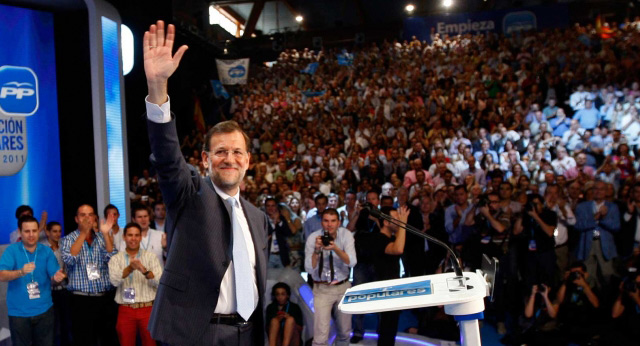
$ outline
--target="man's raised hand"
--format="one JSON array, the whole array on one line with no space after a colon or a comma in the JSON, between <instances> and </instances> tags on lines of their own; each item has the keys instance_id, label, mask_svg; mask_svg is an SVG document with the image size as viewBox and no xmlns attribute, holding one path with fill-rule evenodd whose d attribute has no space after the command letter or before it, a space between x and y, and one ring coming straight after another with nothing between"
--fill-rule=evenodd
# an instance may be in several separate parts
<instances>
[{"instance_id":1,"label":"man's raised hand","mask_svg":"<svg viewBox=\"0 0 640 346\"><path fill-rule=\"evenodd\" d=\"M157 23L150 26L149 31L145 32L143 40L143 47L144 65L149 91L149 102L161 105L167 101L167 87L168 79L174 72L177 68L183 55L188 48L186 45L181 46L172 57L172 52L175 36L175 27L170 24L167 28L166 37L164 22L160 20Z\"/></svg>"}]
</instances>

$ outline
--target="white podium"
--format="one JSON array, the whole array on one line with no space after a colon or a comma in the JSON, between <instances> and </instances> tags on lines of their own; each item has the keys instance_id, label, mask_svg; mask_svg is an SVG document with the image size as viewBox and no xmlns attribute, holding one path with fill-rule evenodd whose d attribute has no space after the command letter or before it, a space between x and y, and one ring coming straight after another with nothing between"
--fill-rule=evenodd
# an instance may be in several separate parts
<instances>
[{"instance_id":1,"label":"white podium","mask_svg":"<svg viewBox=\"0 0 640 346\"><path fill-rule=\"evenodd\" d=\"M483 318L484 304L484 298L491 295L493 283L494 272L485 274L480 269L475 272L463 272L463 279L456 278L455 272L408 278L373 282L355 286L347 290L339 306L340 311L349 314L363 314L444 305L445 313L454 317L460 324L461 342L462 346L472 346L481 345L478 320Z\"/></svg>"}]
</instances>

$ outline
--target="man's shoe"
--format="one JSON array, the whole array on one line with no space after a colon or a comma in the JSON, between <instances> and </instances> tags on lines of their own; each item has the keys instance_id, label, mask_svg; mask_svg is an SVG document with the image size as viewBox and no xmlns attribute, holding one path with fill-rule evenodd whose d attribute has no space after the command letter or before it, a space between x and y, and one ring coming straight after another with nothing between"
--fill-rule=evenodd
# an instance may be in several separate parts
<instances>
[{"instance_id":1,"label":"man's shoe","mask_svg":"<svg viewBox=\"0 0 640 346\"><path fill-rule=\"evenodd\" d=\"M360 342L363 338L362 336L353 335L350 340L351 345L352 344L356 344Z\"/></svg>"}]
</instances>

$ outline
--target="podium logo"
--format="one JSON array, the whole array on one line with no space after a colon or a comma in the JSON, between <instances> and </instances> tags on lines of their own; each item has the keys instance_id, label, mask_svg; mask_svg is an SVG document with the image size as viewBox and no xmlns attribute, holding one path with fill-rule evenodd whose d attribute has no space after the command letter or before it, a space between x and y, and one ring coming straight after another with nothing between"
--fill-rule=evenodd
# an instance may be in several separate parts
<instances>
[{"instance_id":1,"label":"podium logo","mask_svg":"<svg viewBox=\"0 0 640 346\"><path fill-rule=\"evenodd\" d=\"M28 116L32 115L37 111L39 106L38 83L37 77L33 70L27 67L12 66L7 65L0 67L0 114L8 116Z\"/></svg>"}]
</instances>

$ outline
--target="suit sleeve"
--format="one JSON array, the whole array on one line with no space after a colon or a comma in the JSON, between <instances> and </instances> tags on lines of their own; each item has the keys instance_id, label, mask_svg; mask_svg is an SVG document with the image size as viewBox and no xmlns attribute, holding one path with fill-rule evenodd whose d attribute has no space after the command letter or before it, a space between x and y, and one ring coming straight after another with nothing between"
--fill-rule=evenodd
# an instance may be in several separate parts
<instances>
[{"instance_id":1,"label":"suit sleeve","mask_svg":"<svg viewBox=\"0 0 640 346\"><path fill-rule=\"evenodd\" d=\"M175 123L175 117L169 123L157 123L150 120L147 121L148 127L150 145L152 153L150 159L158 174L158 178L159 185L168 208L174 210L182 204L187 197L196 193L199 187L199 183L198 174L189 168L182 155L181 151Z\"/></svg>"}]
</instances>

